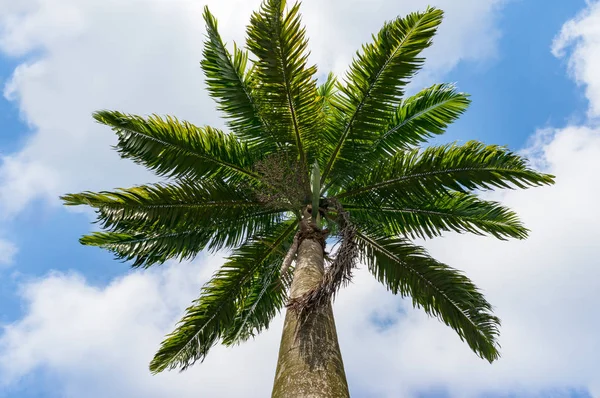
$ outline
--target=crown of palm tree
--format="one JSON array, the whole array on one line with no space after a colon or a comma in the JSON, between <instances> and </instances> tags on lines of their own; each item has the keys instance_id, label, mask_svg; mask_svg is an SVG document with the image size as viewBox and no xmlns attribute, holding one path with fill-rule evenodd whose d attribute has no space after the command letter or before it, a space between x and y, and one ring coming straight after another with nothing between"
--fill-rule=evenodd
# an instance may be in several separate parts
<instances>
[{"instance_id":1,"label":"crown of palm tree","mask_svg":"<svg viewBox=\"0 0 600 398\"><path fill-rule=\"evenodd\" d=\"M439 135L468 108L469 97L448 84L436 84L408 97L403 96L407 84L424 63L421 52L430 45L444 14L434 7L389 22L356 55L342 83L330 74L323 84L317 85L317 67L309 65L306 35L300 20L298 3L286 10L284 0L266 0L248 25L246 50L236 46L229 53L217 30L217 21L206 8L204 14L207 30L202 66L209 92L228 121L229 134L208 126L198 127L171 117L141 117L113 111L97 111L93 118L117 132L119 153L167 178L168 182L106 192L70 194L62 197L67 205L88 205L95 208L102 230L82 238L81 243L111 250L119 259L131 260L134 267L148 267L171 259L188 260L204 250L232 250L226 262L204 287L172 334L168 335L149 367L154 373L169 368L185 368L204 357L215 343L233 344L249 338L269 326L270 321L286 305L290 274L288 250L298 243L295 238L303 212L311 210L313 219L326 227L332 239L340 239L347 256L329 266L330 294L334 294L358 258L392 293L412 298L413 303L454 329L475 353L491 362L499 356L497 340L500 323L483 295L464 274L434 259L410 239L436 237L447 231L488 234L500 239L526 237L527 230L512 211L498 203L480 199L475 192L495 188L524 188L553 183L553 177L531 169L523 158L503 147L475 142L418 148L434 135Z\"/></svg>"}]
</instances>

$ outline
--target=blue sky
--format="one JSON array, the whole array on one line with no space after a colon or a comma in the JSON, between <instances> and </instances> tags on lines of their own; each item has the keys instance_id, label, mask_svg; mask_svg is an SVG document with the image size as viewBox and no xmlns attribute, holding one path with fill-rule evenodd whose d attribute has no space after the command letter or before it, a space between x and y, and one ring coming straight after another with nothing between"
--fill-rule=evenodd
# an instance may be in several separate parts
<instances>
[{"instance_id":1,"label":"blue sky","mask_svg":"<svg viewBox=\"0 0 600 398\"><path fill-rule=\"evenodd\" d=\"M552 1L548 2L534 1L512 1L499 14L499 27L502 36L498 43L497 57L480 62L465 62L446 75L446 80L456 82L460 89L471 94L473 103L466 115L457 122L444 138L450 140L475 139L493 142L516 149L524 146L532 131L550 125L565 125L570 119L582 119L587 106L585 97L566 73L565 61L553 56L549 50L552 41L566 19L575 15L585 5L584 1Z\"/></svg>"},{"instance_id":2,"label":"blue sky","mask_svg":"<svg viewBox=\"0 0 600 398\"><path fill-rule=\"evenodd\" d=\"M188 266L171 264L150 273L133 272L106 252L79 245L77 239L92 228L90 214L63 209L56 200L59 193L142 183L150 176L109 153L110 133L87 121L91 108L108 107L143 113L172 112L196 122L219 123L215 109L201 92L199 61L201 39L195 2L182 2L167 12L158 2L148 1L147 13L126 23L136 5L89 2L24 0L22 5L6 5L6 16L0 15L0 81L6 88L0 104L0 240L19 250L0 266L0 352L0 397L77 397L89 387L97 396L218 396L236 396L219 370L242 372L254 391L268 391L277 345L278 330L234 350L214 352L216 358L187 372L149 380L144 364L220 259L204 256ZM533 235L531 246L499 245L486 241L450 237L428 247L462 268L496 298L507 322L507 361L496 365L481 364L453 335L369 282L356 282L355 291L339 298L340 336L353 397L457 397L524 398L535 397L586 398L600 395L600 377L590 370L600 356L600 344L584 331L596 324L577 323L586 317L569 313L569 304L584 301L597 304L593 284L581 269L600 275L595 250L583 234L556 241ZM461 90L472 94L473 106L439 141L475 139L528 151L540 162L565 180L579 181L571 165L600 157L589 151L598 147L597 115L590 110L599 99L585 90L600 84L592 72L600 42L589 21L575 21L563 40L566 53L557 57L561 28L587 8L590 19L600 17L596 2L523 0L479 2L436 2L448 7L448 36L452 45L432 53L434 67L426 74L439 80L456 82ZM566 186L534 196L511 194L497 197L516 207L541 233L573 223L584 231L600 215L586 207L593 188L583 186L575 199ZM343 43L341 33L322 45L352 48L371 32L343 22L348 14L357 18L369 7L358 1L356 10L344 9L331 22L340 31L356 31ZM246 20L248 4L233 12L225 3L213 5L227 32L237 39L242 33L236 21ZM381 0L364 14L365 25L377 26L387 18L395 3ZM367 297L372 298L359 315L376 324L364 327L370 334L356 334L349 307ZM562 203L574 213L549 221L537 208ZM337 69L350 55L315 51L316 60ZM557 309L556 321L569 320L569 328L549 331L554 319L538 315L550 304ZM317 26L319 7L306 0L307 26ZM386 355L380 362L351 344L357 340ZM541 298L558 291L571 298L556 305ZM94 335L101 325L117 325L122 312L129 323ZM431 336L449 344L430 346L418 336ZM361 360L387 369L361 371ZM118 336L128 327L148 335ZM393 342L396 349L378 348L377 340ZM496 262L502 256L518 265L504 267ZM582 346L565 342L568 336L579 336ZM529 313L519 307L519 301L532 302ZM542 334L537 346L528 338L537 332ZM582 164L587 168L600 170L599 162ZM402 4L396 14L417 6ZM473 250L469 257L449 253ZM561 272L575 269L566 282ZM470 12L482 17L460 20ZM240 365L242 356L255 370ZM201 378L208 386L197 386L195 377ZM98 380L115 380L108 388ZM396 383L394 369L404 376ZM555 264L544 259L568 259ZM470 372L480 379L470 384ZM143 31L154 35L147 43ZM312 48L326 41L316 39ZM493 265L480 265L482 259Z\"/></svg>"}]
</instances>

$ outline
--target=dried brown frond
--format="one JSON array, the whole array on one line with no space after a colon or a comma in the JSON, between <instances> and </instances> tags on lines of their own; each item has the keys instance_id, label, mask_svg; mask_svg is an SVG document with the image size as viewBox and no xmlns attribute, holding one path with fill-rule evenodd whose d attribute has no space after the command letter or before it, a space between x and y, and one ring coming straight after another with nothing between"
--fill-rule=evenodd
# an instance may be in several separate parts
<instances>
[{"instance_id":1,"label":"dried brown frond","mask_svg":"<svg viewBox=\"0 0 600 398\"><path fill-rule=\"evenodd\" d=\"M355 268L358 256L358 245L355 238L356 232L355 226L351 223L349 215L337 200L330 200L329 203L337 213L337 223L339 227L340 246L331 264L326 271L322 282L320 286L308 292L302 296L292 299L288 304L289 307L298 311L302 314L307 314L312 309L325 303L335 296L340 287L349 283L352 277L352 270Z\"/></svg>"}]
</instances>

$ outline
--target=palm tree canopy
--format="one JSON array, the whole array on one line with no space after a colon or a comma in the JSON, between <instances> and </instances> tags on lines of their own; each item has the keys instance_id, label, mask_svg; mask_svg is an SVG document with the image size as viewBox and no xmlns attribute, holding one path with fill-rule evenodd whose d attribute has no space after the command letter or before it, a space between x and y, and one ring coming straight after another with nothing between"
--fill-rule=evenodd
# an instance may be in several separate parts
<instances>
[{"instance_id":1,"label":"palm tree canopy","mask_svg":"<svg viewBox=\"0 0 600 398\"><path fill-rule=\"evenodd\" d=\"M527 188L553 183L553 176L532 170L524 158L504 147L473 142L419 148L431 137L440 134L469 107L469 97L449 84L436 84L408 97L404 95L406 86L423 65L422 51L430 46L444 13L434 7L389 21L357 53L343 80L331 75L319 86L316 66L308 64L308 44L297 4L287 7L284 0L266 0L250 20L245 48L235 45L230 53L218 32L216 20L207 8L204 12L207 33L201 65L209 92L227 121L228 132L155 115L143 117L105 110L94 113L95 120L112 128L118 137L118 153L164 176L167 182L107 192L70 194L62 198L67 205L89 205L95 209L102 231L83 237L80 243L102 247L138 267L147 267L173 259L190 259L203 250L231 250L230 256L193 302L173 333L168 335L149 367L153 372L186 367L203 358L215 343L236 344L262 331L286 304L290 270L281 266L297 232L303 210L312 203L320 208L312 214L329 229L331 238L350 238L361 262L394 294L411 297L414 304L454 329L476 354L490 362L498 358L499 320L477 287L459 271L432 258L410 239L436 237L447 231L492 235L501 239L526 237L528 232L513 212L500 204L478 198L477 192L497 188ZM350 223L353 233L343 235Z\"/></svg>"}]
</instances>

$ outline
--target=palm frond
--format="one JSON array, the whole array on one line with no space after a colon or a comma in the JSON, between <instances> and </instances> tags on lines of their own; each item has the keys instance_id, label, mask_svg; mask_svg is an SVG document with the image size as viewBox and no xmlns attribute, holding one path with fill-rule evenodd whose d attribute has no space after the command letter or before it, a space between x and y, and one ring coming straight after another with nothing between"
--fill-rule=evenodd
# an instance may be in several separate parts
<instances>
[{"instance_id":1,"label":"palm frond","mask_svg":"<svg viewBox=\"0 0 600 398\"><path fill-rule=\"evenodd\" d=\"M316 72L316 66L307 66L308 58L307 41L304 26L302 28L298 2L285 12L286 0L265 0L258 12L253 13L247 32L248 36L247 45L251 52L256 56L255 69L256 84L253 91L261 103L261 109L265 116L272 124L273 130L279 133L283 144L287 144L298 156L301 163L307 167L313 156L311 148L315 141L315 127L318 111L316 83L314 76Z\"/></svg>"},{"instance_id":2,"label":"palm frond","mask_svg":"<svg viewBox=\"0 0 600 398\"><path fill-rule=\"evenodd\" d=\"M162 118L156 115L145 118L113 111L105 111L94 112L94 118L99 122L113 128L119 138L116 148L122 157L129 158L163 176L183 178L196 178L215 177L239 180L259 180L259 176L252 171L252 166L257 159L258 155L232 136L210 127L197 127L187 122L182 122L172 117Z\"/></svg>"},{"instance_id":3,"label":"palm frond","mask_svg":"<svg viewBox=\"0 0 600 398\"><path fill-rule=\"evenodd\" d=\"M150 370L155 374L168 368L172 369L177 368L184 370L198 360L203 360L211 347L221 339L227 331L235 329L236 317L244 312L238 312L239 299L253 294L255 280L261 278L272 269L272 265L275 260L280 261L285 254L282 245L289 240L297 226L296 221L289 221L280 225L272 231L256 237L235 251L229 259L203 288L201 295L186 311L185 315L178 325L175 331L166 337L150 365ZM270 307L264 308L257 305L254 310L266 310L264 314L253 313L252 318L256 328L268 326Z\"/></svg>"},{"instance_id":4,"label":"palm frond","mask_svg":"<svg viewBox=\"0 0 600 398\"><path fill-rule=\"evenodd\" d=\"M422 66L424 59L419 57L420 52L430 46L432 38L442 20L443 11L433 8L429 8L424 12L413 13L386 23L379 33L373 37L373 42L362 47L362 51L357 54L346 77L346 84L339 87L341 94L336 100L344 121L344 127L326 149L328 153L328 161L323 170L322 183L344 177L342 171L347 170L370 149L370 145L378 138L378 133L385 128L390 117L400 102L406 85L410 79ZM339 163L340 173L336 173L334 166Z\"/></svg>"},{"instance_id":5,"label":"palm frond","mask_svg":"<svg viewBox=\"0 0 600 398\"><path fill-rule=\"evenodd\" d=\"M337 93L337 80L334 74L330 72L327 77L326 81L324 83L317 87L318 101L321 106L320 108L321 110L327 107L327 102L329 102L333 94Z\"/></svg>"},{"instance_id":6,"label":"palm frond","mask_svg":"<svg viewBox=\"0 0 600 398\"><path fill-rule=\"evenodd\" d=\"M453 85L447 84L436 84L425 89L403 101L395 111L387 126L381 133L375 142L373 151L374 158L381 159L381 155L393 156L400 150L409 149L413 146L420 144L432 136L442 134L450 123L455 121L467 108L470 102L468 95L457 91Z\"/></svg>"},{"instance_id":7,"label":"palm frond","mask_svg":"<svg viewBox=\"0 0 600 398\"><path fill-rule=\"evenodd\" d=\"M499 331L500 320L492 314L492 307L472 282L460 272L430 257L423 248L413 245L406 240L366 234L360 231L357 235L361 246L363 259L375 277L393 293L406 297L410 296L415 307L423 308L426 313L437 318L455 330L461 339L466 342L477 355L491 362L499 357L497 338Z\"/></svg>"},{"instance_id":8,"label":"palm frond","mask_svg":"<svg viewBox=\"0 0 600 398\"><path fill-rule=\"evenodd\" d=\"M432 238L438 236L447 231L453 231L461 233L467 232L482 235L488 234L502 240L509 238L523 239L527 237L528 231L520 221L516 213L496 202L482 200L472 194L454 192L441 197L432 197L428 200L416 199L404 196L401 201L381 200L367 200L360 204L343 204L345 210L349 211L353 219L363 230L380 232L390 236L402 236L414 238Z\"/></svg>"},{"instance_id":9,"label":"palm frond","mask_svg":"<svg viewBox=\"0 0 600 398\"><path fill-rule=\"evenodd\" d=\"M268 328L271 321L280 311L285 305L287 298L287 293L286 282L281 278L285 278L280 273L284 255L287 251L291 238L282 244L280 253L283 253L283 255L275 257L265 265L263 270L252 280L247 289L248 292L242 299L238 300L238 306L234 320L230 328L227 329L223 336L223 343L226 345L232 345L245 341L259 333L263 330Z\"/></svg>"},{"instance_id":10,"label":"palm frond","mask_svg":"<svg viewBox=\"0 0 600 398\"><path fill-rule=\"evenodd\" d=\"M135 222L121 221L113 227L114 231L102 232L94 232L81 238L80 242L85 245L101 247L114 253L117 258L124 261L133 261L132 266L146 268L156 264L161 264L170 259L188 260L194 257L203 250L217 251L222 249L237 247L249 237L270 229L284 218L283 214L275 210L267 210L261 209L235 219L217 220L210 219L198 220L194 226L184 227L166 228L156 225L140 227L139 223Z\"/></svg>"},{"instance_id":11,"label":"palm frond","mask_svg":"<svg viewBox=\"0 0 600 398\"><path fill-rule=\"evenodd\" d=\"M328 160L327 155L327 151L323 149L336 141L340 131L344 128L344 118L340 111L337 103L339 94L338 89L339 82L333 73L329 73L326 81L317 88L317 100L319 113L317 126L318 132L317 138L318 148L316 152L317 160L321 168L324 168Z\"/></svg>"},{"instance_id":12,"label":"palm frond","mask_svg":"<svg viewBox=\"0 0 600 398\"><path fill-rule=\"evenodd\" d=\"M451 144L430 147L422 151L417 149L399 152L392 158L383 162L368 173L358 177L341 193L336 196L343 199L360 195L375 195L379 197L390 195L420 195L426 199L432 194L445 194L450 190L462 192L478 189L507 188L525 188L553 184L554 176L537 172L529 167L526 159L504 147L493 145L488 146L475 141L470 141L462 145Z\"/></svg>"},{"instance_id":13,"label":"palm frond","mask_svg":"<svg viewBox=\"0 0 600 398\"><path fill-rule=\"evenodd\" d=\"M234 45L233 55L229 53L217 29L217 21L206 6L204 10L204 19L206 23L207 37L204 48L201 66L205 74L209 93L217 101L220 110L224 113L228 120L228 125L236 135L252 146L257 146L262 151L268 153L273 151L278 147L278 142L264 119L260 116L259 105L253 95L251 82L252 78L248 65L248 56L247 52Z\"/></svg>"},{"instance_id":14,"label":"palm frond","mask_svg":"<svg viewBox=\"0 0 600 398\"><path fill-rule=\"evenodd\" d=\"M61 198L66 205L87 205L96 209L101 228L121 231L130 229L129 225L135 224L137 230L143 231L149 228L155 229L190 228L196 226L229 221L234 222L240 217L252 214L263 209L263 204L256 199L254 193L239 186L212 179L203 180L186 180L168 184L162 183L117 190L113 192L103 191L98 193L86 192L65 195Z\"/></svg>"},{"instance_id":15,"label":"palm frond","mask_svg":"<svg viewBox=\"0 0 600 398\"><path fill-rule=\"evenodd\" d=\"M117 259L125 261L133 260L132 267L137 268L146 268L156 264L161 264L170 259L175 258L181 260L191 259L204 249L209 242L214 231L208 228L197 228L183 231L165 231L156 233L142 232L94 232L80 238L80 244L100 247L113 253Z\"/></svg>"}]
</instances>

